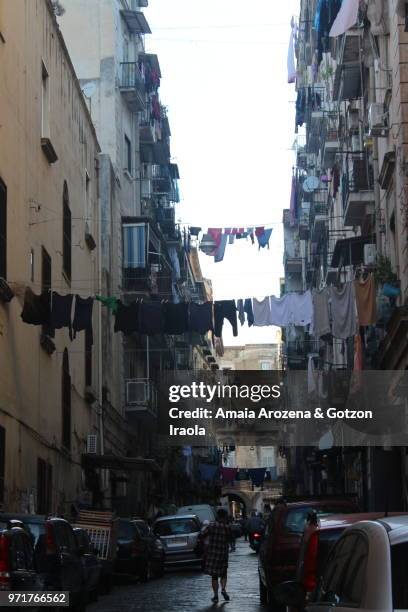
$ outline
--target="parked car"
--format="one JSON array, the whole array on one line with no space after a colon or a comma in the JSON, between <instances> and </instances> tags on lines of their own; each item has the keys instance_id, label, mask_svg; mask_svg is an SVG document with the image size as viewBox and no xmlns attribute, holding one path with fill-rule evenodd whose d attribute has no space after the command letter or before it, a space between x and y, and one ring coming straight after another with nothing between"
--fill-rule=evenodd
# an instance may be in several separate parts
<instances>
[{"instance_id":1,"label":"parked car","mask_svg":"<svg viewBox=\"0 0 408 612\"><path fill-rule=\"evenodd\" d=\"M296 577L297 561L304 529L307 517L314 511L319 518L336 514L346 514L358 512L358 506L350 499L328 497L323 499L312 499L293 501L282 501L276 504L267 523L262 543L260 547L258 567L259 573L259 585L261 602L279 608L273 594L276 586L285 581L292 580Z\"/></svg>"},{"instance_id":2,"label":"parked car","mask_svg":"<svg viewBox=\"0 0 408 612\"><path fill-rule=\"evenodd\" d=\"M117 556L115 567L115 571L122 574L135 575L144 581L149 580L155 576L161 576L164 571L164 548L162 543L148 534L143 536L143 531L139 521L135 521L121 518L118 523Z\"/></svg>"},{"instance_id":3,"label":"parked car","mask_svg":"<svg viewBox=\"0 0 408 612\"><path fill-rule=\"evenodd\" d=\"M36 571L34 561L34 550L32 540L24 529L11 525L6 522L0 521L0 590L21 591L43 591L43 585Z\"/></svg>"},{"instance_id":4,"label":"parked car","mask_svg":"<svg viewBox=\"0 0 408 612\"><path fill-rule=\"evenodd\" d=\"M77 612L81 612L85 609L87 597L81 559L73 529L69 522L61 518L51 518L41 515L19 514L9 514L1 513L0 518L0 525L5 524L12 520L18 520L23 524L26 532L29 536L34 547L34 563L44 590L54 591L52 590L66 591L70 592L70 607Z\"/></svg>"},{"instance_id":5,"label":"parked car","mask_svg":"<svg viewBox=\"0 0 408 612\"><path fill-rule=\"evenodd\" d=\"M313 599L305 608L306 612L331 612L334 608L339 612L357 609L361 611L378 610L382 612L390 612L394 610L408 610L408 590L407 586L408 564L408 516L386 517L372 521L361 521L347 528L329 553L322 576ZM304 586L298 582L290 582L279 587L280 595L287 605L299 607L304 597Z\"/></svg>"},{"instance_id":6,"label":"parked car","mask_svg":"<svg viewBox=\"0 0 408 612\"><path fill-rule=\"evenodd\" d=\"M98 598L101 575L101 563L99 562L92 545L87 532L83 529L79 528L74 528L74 532L81 560L83 571L85 590L88 595L89 601L96 601Z\"/></svg>"},{"instance_id":7,"label":"parked car","mask_svg":"<svg viewBox=\"0 0 408 612\"><path fill-rule=\"evenodd\" d=\"M216 511L211 505L207 504L196 504L198 505L184 506L178 508L176 514L179 515L194 515L198 517L201 523L205 521L213 522L216 518Z\"/></svg>"},{"instance_id":8,"label":"parked car","mask_svg":"<svg viewBox=\"0 0 408 612\"><path fill-rule=\"evenodd\" d=\"M201 566L202 557L201 538L201 525L198 517L192 514L178 515L165 516L160 518L155 521L153 528L155 535L159 537L164 546L165 552L165 561L166 565L196 565Z\"/></svg>"},{"instance_id":9,"label":"parked car","mask_svg":"<svg viewBox=\"0 0 408 612\"><path fill-rule=\"evenodd\" d=\"M299 609L303 609L307 602L312 596L317 586L325 566L326 561L331 548L340 537L347 527L363 520L374 520L384 517L384 513L362 513L338 515L334 515L327 518L318 519L315 513L312 514L305 527L298 558L295 581L300 583L304 586L305 598L303 605ZM391 515L395 516L396 512Z\"/></svg>"}]
</instances>

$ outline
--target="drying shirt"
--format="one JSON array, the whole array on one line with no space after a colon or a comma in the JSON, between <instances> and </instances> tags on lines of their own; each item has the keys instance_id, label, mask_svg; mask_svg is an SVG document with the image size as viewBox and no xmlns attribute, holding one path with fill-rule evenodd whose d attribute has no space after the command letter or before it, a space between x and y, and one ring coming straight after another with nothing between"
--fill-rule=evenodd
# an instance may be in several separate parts
<instances>
[{"instance_id":1,"label":"drying shirt","mask_svg":"<svg viewBox=\"0 0 408 612\"><path fill-rule=\"evenodd\" d=\"M213 331L213 306L212 302L207 302L203 304L190 303L189 313L190 311L189 323L189 327L190 331L198 333L202 335L206 334L209 331Z\"/></svg>"},{"instance_id":2,"label":"drying shirt","mask_svg":"<svg viewBox=\"0 0 408 612\"><path fill-rule=\"evenodd\" d=\"M236 336L238 335L238 325L236 307L234 300L224 300L222 301L218 301L214 303L215 336L220 337L222 336L222 332L223 324L225 318L229 321L233 329L233 335Z\"/></svg>"},{"instance_id":3,"label":"drying shirt","mask_svg":"<svg viewBox=\"0 0 408 612\"><path fill-rule=\"evenodd\" d=\"M281 327L288 327L291 323L291 312L292 306L291 302L292 294L287 294L282 297L278 298L274 296L271 296L270 301L270 324Z\"/></svg>"},{"instance_id":4,"label":"drying shirt","mask_svg":"<svg viewBox=\"0 0 408 612\"><path fill-rule=\"evenodd\" d=\"M139 302L133 302L129 305L125 305L118 299L114 330L116 332L122 332L126 335L131 335L131 334L139 331Z\"/></svg>"},{"instance_id":5,"label":"drying shirt","mask_svg":"<svg viewBox=\"0 0 408 612\"><path fill-rule=\"evenodd\" d=\"M364 326L375 325L377 321L377 315L376 292L375 282L373 274L371 273L366 280L354 280L354 286L358 315L359 325Z\"/></svg>"},{"instance_id":6,"label":"drying shirt","mask_svg":"<svg viewBox=\"0 0 408 612\"><path fill-rule=\"evenodd\" d=\"M60 329L66 327L71 328L72 305L73 301L73 295L62 296L55 292L53 292L52 296L51 319L51 327L54 329Z\"/></svg>"},{"instance_id":7,"label":"drying shirt","mask_svg":"<svg viewBox=\"0 0 408 612\"><path fill-rule=\"evenodd\" d=\"M248 470L250 480L251 480L253 485L259 487L263 485L265 479L266 469L267 468L253 468Z\"/></svg>"},{"instance_id":8,"label":"drying shirt","mask_svg":"<svg viewBox=\"0 0 408 612\"><path fill-rule=\"evenodd\" d=\"M28 286L25 291L24 300L24 305L21 317L26 324L50 326L51 314L51 294L49 290L45 291L39 296L33 293L33 292Z\"/></svg>"},{"instance_id":9,"label":"drying shirt","mask_svg":"<svg viewBox=\"0 0 408 612\"><path fill-rule=\"evenodd\" d=\"M139 321L140 325L139 330L141 334L152 335L163 333L164 322L163 317L163 305L159 302L141 302L139 308Z\"/></svg>"},{"instance_id":10,"label":"drying shirt","mask_svg":"<svg viewBox=\"0 0 408 612\"><path fill-rule=\"evenodd\" d=\"M314 315L314 328L313 332L315 337L319 338L331 333L329 307L329 293L326 287L321 291L314 290L312 296Z\"/></svg>"},{"instance_id":11,"label":"drying shirt","mask_svg":"<svg viewBox=\"0 0 408 612\"><path fill-rule=\"evenodd\" d=\"M164 330L165 334L176 335L182 334L188 331L188 303L182 303L176 304L168 303L163 304Z\"/></svg>"},{"instance_id":12,"label":"drying shirt","mask_svg":"<svg viewBox=\"0 0 408 612\"><path fill-rule=\"evenodd\" d=\"M118 306L118 299L114 297L105 297L96 295L95 298L97 301L101 302L101 303L115 314L116 314Z\"/></svg>"},{"instance_id":13,"label":"drying shirt","mask_svg":"<svg viewBox=\"0 0 408 612\"><path fill-rule=\"evenodd\" d=\"M259 248L263 248L267 246L269 250L269 243L272 233L272 229L265 229L263 233L259 235L257 233L257 239L259 246Z\"/></svg>"},{"instance_id":14,"label":"drying shirt","mask_svg":"<svg viewBox=\"0 0 408 612\"><path fill-rule=\"evenodd\" d=\"M248 327L250 327L254 325L254 317L252 305L252 300L248 297L245 301L244 306L244 310L247 316L247 319Z\"/></svg>"},{"instance_id":15,"label":"drying shirt","mask_svg":"<svg viewBox=\"0 0 408 612\"><path fill-rule=\"evenodd\" d=\"M91 344L93 343L92 324L92 315L94 299L90 297L85 299L80 297L81 296L76 295L75 302L75 311L73 323L72 328L74 332L74 338L77 331L88 330L91 332L90 340Z\"/></svg>"},{"instance_id":16,"label":"drying shirt","mask_svg":"<svg viewBox=\"0 0 408 612\"><path fill-rule=\"evenodd\" d=\"M256 326L266 326L271 325L271 314L270 299L271 298L267 297L262 300L259 300L253 297L252 308L253 306L254 324Z\"/></svg>"},{"instance_id":17,"label":"drying shirt","mask_svg":"<svg viewBox=\"0 0 408 612\"><path fill-rule=\"evenodd\" d=\"M242 299L238 299L236 303L236 309L238 313L238 317L241 324L241 326L243 326L245 322L245 315L244 306L244 302Z\"/></svg>"},{"instance_id":18,"label":"drying shirt","mask_svg":"<svg viewBox=\"0 0 408 612\"><path fill-rule=\"evenodd\" d=\"M354 283L349 281L340 290L335 287L330 288L332 324L332 333L334 337L345 340L350 337L355 335L357 327L356 306L355 300Z\"/></svg>"},{"instance_id":19,"label":"drying shirt","mask_svg":"<svg viewBox=\"0 0 408 612\"><path fill-rule=\"evenodd\" d=\"M290 324L297 326L302 326L304 327L313 323L313 305L311 292L309 290L302 294L295 293L289 294L290 310Z\"/></svg>"}]
</instances>

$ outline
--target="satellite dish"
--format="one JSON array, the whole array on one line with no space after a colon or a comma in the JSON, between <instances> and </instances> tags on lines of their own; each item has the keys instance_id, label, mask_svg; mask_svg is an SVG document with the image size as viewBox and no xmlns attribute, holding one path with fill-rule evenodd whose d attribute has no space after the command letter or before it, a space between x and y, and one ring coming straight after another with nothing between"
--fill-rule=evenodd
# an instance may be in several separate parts
<instances>
[{"instance_id":1,"label":"satellite dish","mask_svg":"<svg viewBox=\"0 0 408 612\"><path fill-rule=\"evenodd\" d=\"M84 96L89 99L90 98L93 96L96 91L96 86L95 82L90 82L86 84L81 88Z\"/></svg>"},{"instance_id":2,"label":"satellite dish","mask_svg":"<svg viewBox=\"0 0 408 612\"><path fill-rule=\"evenodd\" d=\"M303 186L303 191L306 193L311 193L315 191L319 188L320 182L318 177L312 176L310 176L304 181Z\"/></svg>"}]
</instances>

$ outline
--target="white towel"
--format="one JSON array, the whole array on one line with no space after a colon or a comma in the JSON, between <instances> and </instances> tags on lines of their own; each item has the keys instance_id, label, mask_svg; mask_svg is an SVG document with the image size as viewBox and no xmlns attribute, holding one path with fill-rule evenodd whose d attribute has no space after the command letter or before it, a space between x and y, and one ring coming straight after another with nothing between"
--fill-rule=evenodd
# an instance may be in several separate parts
<instances>
[{"instance_id":1,"label":"white towel","mask_svg":"<svg viewBox=\"0 0 408 612\"><path fill-rule=\"evenodd\" d=\"M333 24L329 34L330 37L336 37L341 35L356 24L358 17L359 4L359 0L343 0L341 7L337 16Z\"/></svg>"}]
</instances>

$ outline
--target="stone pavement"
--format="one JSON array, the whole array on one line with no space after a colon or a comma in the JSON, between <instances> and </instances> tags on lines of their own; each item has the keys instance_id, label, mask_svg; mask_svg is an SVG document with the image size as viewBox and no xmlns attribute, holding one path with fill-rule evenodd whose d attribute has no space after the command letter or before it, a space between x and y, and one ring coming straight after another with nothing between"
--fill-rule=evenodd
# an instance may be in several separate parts
<instances>
[{"instance_id":1,"label":"stone pavement","mask_svg":"<svg viewBox=\"0 0 408 612\"><path fill-rule=\"evenodd\" d=\"M231 602L224 602L219 593L220 601L217 606L211 602L212 593L210 577L199 571L170 571L162 578L153 580L148 583L125 584L116 586L108 596L101 597L98 602L87 607L87 612L211 612L221 611L228 612L260 612L264 609L259 604L259 591L257 565L257 555L250 550L248 543L242 539L237 541L236 552L230 554L229 571L229 579L227 589L231 597Z\"/></svg>"}]
</instances>

